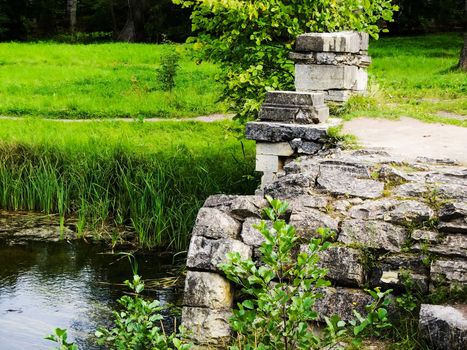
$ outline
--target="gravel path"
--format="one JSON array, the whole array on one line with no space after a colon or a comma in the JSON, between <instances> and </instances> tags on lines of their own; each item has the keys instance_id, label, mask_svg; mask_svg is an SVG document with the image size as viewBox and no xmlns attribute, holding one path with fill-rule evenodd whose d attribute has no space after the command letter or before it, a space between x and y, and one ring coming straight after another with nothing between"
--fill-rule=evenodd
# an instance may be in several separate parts
<instances>
[{"instance_id":1,"label":"gravel path","mask_svg":"<svg viewBox=\"0 0 467 350\"><path fill-rule=\"evenodd\" d=\"M424 123L415 119L404 117L397 121L382 119L360 118L349 121L344 124L344 131L357 136L361 145L365 147L376 148L381 148L388 151L390 154L402 156L405 158L412 159L421 156L439 159L447 158L456 160L467 166L467 128L460 127L449 125Z\"/></svg>"},{"instance_id":2,"label":"gravel path","mask_svg":"<svg viewBox=\"0 0 467 350\"><path fill-rule=\"evenodd\" d=\"M201 116L190 118L144 118L144 122L149 122L182 121L188 121L213 122L225 120L231 120L234 116L234 114L213 114L206 116ZM44 119L51 121L69 123L87 122L91 122L100 121L98 122L113 121L132 122L136 120L133 118L101 118L99 119L96 118L92 119ZM0 116L0 120L20 120L25 118L23 117L18 117Z\"/></svg>"}]
</instances>

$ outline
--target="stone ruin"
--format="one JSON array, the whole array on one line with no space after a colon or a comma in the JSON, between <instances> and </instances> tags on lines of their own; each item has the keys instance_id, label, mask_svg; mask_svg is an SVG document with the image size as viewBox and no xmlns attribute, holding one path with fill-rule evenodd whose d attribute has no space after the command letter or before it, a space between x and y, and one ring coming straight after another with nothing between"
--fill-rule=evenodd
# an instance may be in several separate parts
<instances>
[{"instance_id":1,"label":"stone ruin","mask_svg":"<svg viewBox=\"0 0 467 350\"><path fill-rule=\"evenodd\" d=\"M319 265L328 269L328 278L333 285L323 289L323 298L319 299L314 307L322 317L336 314L345 320L353 319L353 309L365 314L364 306L373 300L363 289L377 287L393 289L395 294L404 293L409 278L418 294L426 295L439 292L462 293L465 302L467 286L467 169L453 161L424 158L408 161L379 150L344 151L330 145L327 132L337 121L327 119L329 113L324 103L325 92L280 92L269 93L259 115L259 120L247 124L246 135L257 142L257 171L263 172L261 187L254 196L215 195L208 198L199 212L192 234L188 255L182 322L200 349L223 348L232 335L228 322L234 302L236 286L227 280L217 266L226 260L227 252L237 252L243 257L259 261L259 249L264 239L252 226L261 222L261 209L267 206L265 195L286 200L289 204L287 222L294 226L304 244L314 237L317 228L326 227L336 232L335 242L331 248L321 253ZM436 350L463 349L467 341L466 306L421 305L420 331ZM347 38L366 37L356 33L347 33L339 41L336 34L324 34L322 46L312 46L306 38L317 38L316 34L303 36L303 41L297 40L297 51L302 48L312 51L336 50L347 46ZM360 53L365 45L361 44L351 48ZM328 43L329 36L335 40Z\"/></svg>"},{"instance_id":2,"label":"stone ruin","mask_svg":"<svg viewBox=\"0 0 467 350\"><path fill-rule=\"evenodd\" d=\"M309 33L298 36L296 41L295 52L291 52L289 56L295 63L295 87L297 91L318 92L324 92L326 101L345 102L352 94L364 94L367 88L368 76L366 69L371 64L371 59L368 55L369 36L365 33L349 32L338 32L336 33Z\"/></svg>"}]
</instances>

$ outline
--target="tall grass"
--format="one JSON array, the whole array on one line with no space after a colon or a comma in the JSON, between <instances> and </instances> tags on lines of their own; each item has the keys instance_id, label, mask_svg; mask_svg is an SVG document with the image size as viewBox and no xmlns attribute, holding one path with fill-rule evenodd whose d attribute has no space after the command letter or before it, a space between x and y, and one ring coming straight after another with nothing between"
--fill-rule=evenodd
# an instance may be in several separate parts
<instances>
[{"instance_id":1,"label":"tall grass","mask_svg":"<svg viewBox=\"0 0 467 350\"><path fill-rule=\"evenodd\" d=\"M256 179L251 179L254 169L253 143L243 140L232 122L210 124L184 123L147 124L106 122L67 124L36 120L0 121L0 207L11 210L25 210L59 214L60 218L73 219L79 232L108 227L130 227L142 246L184 250L197 212L207 196L216 193L252 193L257 185Z\"/></svg>"}]
</instances>

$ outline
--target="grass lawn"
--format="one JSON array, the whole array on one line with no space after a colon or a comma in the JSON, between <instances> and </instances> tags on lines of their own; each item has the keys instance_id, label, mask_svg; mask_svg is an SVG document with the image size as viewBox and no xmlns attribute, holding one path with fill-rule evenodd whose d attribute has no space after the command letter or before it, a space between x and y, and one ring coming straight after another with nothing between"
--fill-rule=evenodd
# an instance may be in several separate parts
<instances>
[{"instance_id":1,"label":"grass lawn","mask_svg":"<svg viewBox=\"0 0 467 350\"><path fill-rule=\"evenodd\" d=\"M467 73L457 70L456 66L458 62L463 41L461 34L447 34L429 35L413 37L396 37L384 38L370 43L370 54L373 60L372 64L369 69L370 79L369 98L354 97L345 109L343 117L347 119L360 116L394 118L402 116L407 116L430 122L440 122L467 127Z\"/></svg>"},{"instance_id":2,"label":"grass lawn","mask_svg":"<svg viewBox=\"0 0 467 350\"><path fill-rule=\"evenodd\" d=\"M60 220L75 223L79 235L87 231L106 233L117 242L122 231L135 232L138 243L144 246L163 248L178 251L185 250L197 212L206 198L213 193L252 194L259 182L254 176L254 142L244 140L241 129L234 122L228 121L212 123L190 122L134 123L111 121L97 121L86 123L58 123L50 120L25 118L18 120L0 120L0 208L12 210L25 210L60 214ZM108 230L118 226L120 230Z\"/></svg>"},{"instance_id":3,"label":"grass lawn","mask_svg":"<svg viewBox=\"0 0 467 350\"><path fill-rule=\"evenodd\" d=\"M91 45L74 45L51 43L0 43L0 115L17 116L40 116L50 118L102 118L125 117L184 117L204 115L224 111L225 107L216 101L219 97L219 88L214 78L218 70L213 64L205 63L198 65L190 59L190 45L160 45L115 43ZM163 92L156 76L156 71L162 55L173 50L179 51L181 55L180 66L173 93Z\"/></svg>"}]
</instances>

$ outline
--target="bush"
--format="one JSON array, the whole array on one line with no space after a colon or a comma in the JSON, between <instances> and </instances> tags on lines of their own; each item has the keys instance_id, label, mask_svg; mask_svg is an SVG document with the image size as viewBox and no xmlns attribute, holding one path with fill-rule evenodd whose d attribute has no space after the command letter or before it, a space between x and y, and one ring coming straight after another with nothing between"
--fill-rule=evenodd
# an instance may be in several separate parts
<instances>
[{"instance_id":1,"label":"bush","mask_svg":"<svg viewBox=\"0 0 467 350\"><path fill-rule=\"evenodd\" d=\"M325 278L327 270L318 266L319 253L330 246L328 239L334 234L327 229L318 229L318 238L312 239L306 249L300 249L299 238L295 233L294 227L286 223L283 219L289 204L267 197L271 207L263 211L272 222L272 226L263 221L256 227L266 240L260 248L261 262L259 267L250 259L242 260L239 253L229 253L227 263L219 265L229 279L241 287L245 298L233 312L230 323L238 338L232 342L231 350L248 350L252 349L271 350L304 349L321 349L328 345L334 344L343 339L357 346L361 343L363 337L381 337L383 331L391 327L387 314L387 308L389 301L386 297L392 290L382 292L379 288L367 291L375 300L365 307L367 315L363 316L354 310L355 319L347 323L337 317L325 318L327 326L322 337L312 330L311 324L319 319L318 313L312 309L316 301L321 296L320 289L331 284Z\"/></svg>"},{"instance_id":2,"label":"bush","mask_svg":"<svg viewBox=\"0 0 467 350\"><path fill-rule=\"evenodd\" d=\"M366 31L377 39L380 28L380 24L385 21L392 21L393 12L398 7L391 5L391 0L343 0L338 2L329 0L281 0L259 1L221 0L173 0L173 2L192 9L193 30L199 35L192 39L200 50L198 58L212 60L221 64L223 72L219 78L225 82L224 97L240 119L255 118L267 90L283 90L292 89L294 80L293 67L288 57L297 36L305 32L330 32L344 30Z\"/></svg>"}]
</instances>

